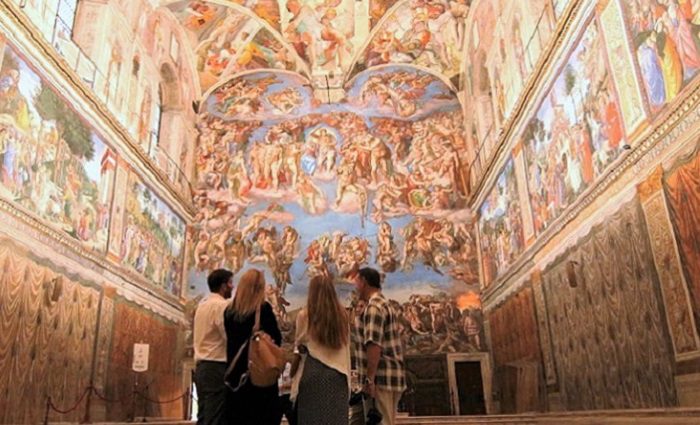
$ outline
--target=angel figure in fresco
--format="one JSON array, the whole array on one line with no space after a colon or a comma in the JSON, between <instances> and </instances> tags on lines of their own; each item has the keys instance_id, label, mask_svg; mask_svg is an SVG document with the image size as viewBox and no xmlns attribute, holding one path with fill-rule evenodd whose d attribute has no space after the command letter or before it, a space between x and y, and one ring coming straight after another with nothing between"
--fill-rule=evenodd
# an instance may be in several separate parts
<instances>
[{"instance_id":1,"label":"angel figure in fresco","mask_svg":"<svg viewBox=\"0 0 700 425\"><path fill-rule=\"evenodd\" d=\"M330 275L327 265L324 258L320 243L317 239L312 241L308 248L304 262L308 266L305 272L310 278L319 275Z\"/></svg>"},{"instance_id":2,"label":"angel figure in fresco","mask_svg":"<svg viewBox=\"0 0 700 425\"><path fill-rule=\"evenodd\" d=\"M391 225L387 222L383 222L379 225L379 229L377 237L377 246L376 263L380 266L383 271L387 273L395 271L398 265L397 257L398 253L396 245L393 238Z\"/></svg>"},{"instance_id":3,"label":"angel figure in fresco","mask_svg":"<svg viewBox=\"0 0 700 425\"><path fill-rule=\"evenodd\" d=\"M244 201L248 200L247 195L252 185L246 166L243 150L239 149L231 159L228 168L226 181L232 198Z\"/></svg>"},{"instance_id":4,"label":"angel figure in fresco","mask_svg":"<svg viewBox=\"0 0 700 425\"><path fill-rule=\"evenodd\" d=\"M297 257L299 250L299 235L297 231L291 226L285 226L282 237L280 254L284 258L289 262L293 261Z\"/></svg>"}]
</instances>

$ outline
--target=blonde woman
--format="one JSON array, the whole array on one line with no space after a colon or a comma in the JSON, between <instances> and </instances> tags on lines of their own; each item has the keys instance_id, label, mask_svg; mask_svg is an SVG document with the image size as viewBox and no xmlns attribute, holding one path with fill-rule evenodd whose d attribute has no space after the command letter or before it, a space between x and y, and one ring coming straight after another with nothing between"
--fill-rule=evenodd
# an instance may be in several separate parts
<instances>
[{"instance_id":1,"label":"blonde woman","mask_svg":"<svg viewBox=\"0 0 700 425\"><path fill-rule=\"evenodd\" d=\"M329 277L315 276L310 281L308 293L307 307L298 314L296 324L296 345L300 352L304 353L299 367L295 372L291 398L296 398L298 425L348 425L349 379L350 369L349 330L348 316L345 309L338 300L334 285Z\"/></svg>"},{"instance_id":2,"label":"blonde woman","mask_svg":"<svg viewBox=\"0 0 700 425\"><path fill-rule=\"evenodd\" d=\"M224 322L227 339L227 359L230 364L243 344L251 337L255 321L256 311L260 308L260 329L270 335L277 345L281 345L282 337L272 307L265 299L265 278L263 272L256 269L252 269L245 272L240 278L235 296L231 304L224 313ZM278 385L262 388L254 386L248 381L234 392L229 391L229 398L227 402L227 423L245 425L279 425L278 414ZM248 350L244 349L231 374L228 381L235 385L239 384L247 371L248 359Z\"/></svg>"}]
</instances>

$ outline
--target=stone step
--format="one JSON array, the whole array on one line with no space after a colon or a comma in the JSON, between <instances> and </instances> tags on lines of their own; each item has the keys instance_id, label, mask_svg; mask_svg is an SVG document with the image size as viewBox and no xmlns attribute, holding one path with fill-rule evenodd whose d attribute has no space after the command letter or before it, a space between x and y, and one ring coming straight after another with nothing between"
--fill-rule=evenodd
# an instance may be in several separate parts
<instances>
[{"instance_id":1,"label":"stone step","mask_svg":"<svg viewBox=\"0 0 700 425\"><path fill-rule=\"evenodd\" d=\"M673 408L671 409L610 410L590 411L585 412L539 413L512 415L467 416L413 417L400 416L397 422L401 425L474 425L479 424L492 425L602 425L700 425L700 408ZM153 425L194 425L195 422L179 420L168 420L160 418L146 418L146 423ZM143 422L138 421L123 425L132 425ZM101 425L122 425L113 423L105 423Z\"/></svg>"}]
</instances>

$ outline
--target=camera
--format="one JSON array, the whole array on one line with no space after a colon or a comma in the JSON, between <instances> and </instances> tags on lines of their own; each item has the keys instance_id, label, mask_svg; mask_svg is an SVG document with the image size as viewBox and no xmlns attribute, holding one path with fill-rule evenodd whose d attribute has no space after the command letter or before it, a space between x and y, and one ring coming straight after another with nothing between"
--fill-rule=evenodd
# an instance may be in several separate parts
<instances>
[{"instance_id":1,"label":"camera","mask_svg":"<svg viewBox=\"0 0 700 425\"><path fill-rule=\"evenodd\" d=\"M375 401L373 398L369 398L362 392L353 392L349 400L349 405L354 406L362 402L363 399L368 398L371 402L371 407L367 410L367 414L365 420L365 425L377 425L381 423L383 418L381 412L377 409L375 405Z\"/></svg>"},{"instance_id":2,"label":"camera","mask_svg":"<svg viewBox=\"0 0 700 425\"><path fill-rule=\"evenodd\" d=\"M379 411L375 406L373 406L368 410L366 420L366 425L376 425L381 423L383 418L382 414Z\"/></svg>"}]
</instances>

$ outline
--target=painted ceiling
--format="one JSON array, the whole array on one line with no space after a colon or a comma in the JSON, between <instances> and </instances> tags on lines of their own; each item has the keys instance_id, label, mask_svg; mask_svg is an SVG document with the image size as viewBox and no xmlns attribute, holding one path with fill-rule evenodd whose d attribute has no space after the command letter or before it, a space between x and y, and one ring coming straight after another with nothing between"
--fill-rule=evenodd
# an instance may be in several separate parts
<instances>
[{"instance_id":1,"label":"painted ceiling","mask_svg":"<svg viewBox=\"0 0 700 425\"><path fill-rule=\"evenodd\" d=\"M445 81L458 82L462 63L466 18L471 0L442 1L438 0L370 0L366 1L344 0L245 0L237 1L215 0L203 1L180 0L164 3L187 30L191 50L194 54L203 93L242 71L265 69L286 70L296 72L310 80L314 88L342 88L364 69L387 64L408 64L428 70Z\"/></svg>"}]
</instances>

